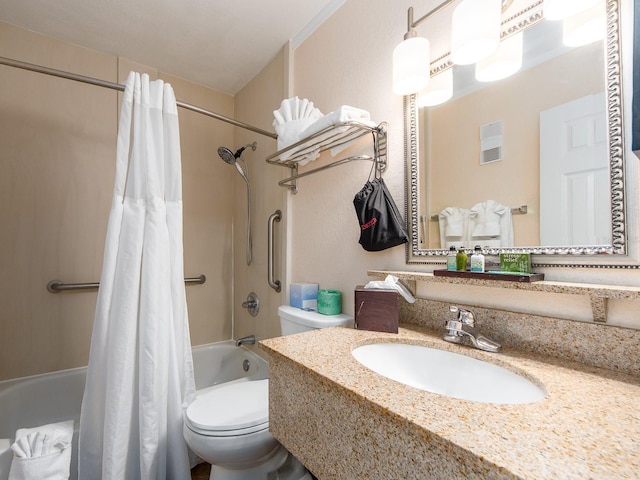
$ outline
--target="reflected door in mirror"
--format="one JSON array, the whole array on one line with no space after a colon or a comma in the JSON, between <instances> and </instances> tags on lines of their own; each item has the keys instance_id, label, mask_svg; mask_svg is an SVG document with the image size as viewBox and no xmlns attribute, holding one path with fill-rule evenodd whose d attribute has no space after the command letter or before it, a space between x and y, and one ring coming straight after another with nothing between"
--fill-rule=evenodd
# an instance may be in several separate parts
<instances>
[{"instance_id":1,"label":"reflected door in mirror","mask_svg":"<svg viewBox=\"0 0 640 480\"><path fill-rule=\"evenodd\" d=\"M609 194L609 174L606 138L606 122L604 92L596 95L589 95L541 112L540 122L540 232L542 245L591 245L611 243L610 225L611 221Z\"/></svg>"}]
</instances>

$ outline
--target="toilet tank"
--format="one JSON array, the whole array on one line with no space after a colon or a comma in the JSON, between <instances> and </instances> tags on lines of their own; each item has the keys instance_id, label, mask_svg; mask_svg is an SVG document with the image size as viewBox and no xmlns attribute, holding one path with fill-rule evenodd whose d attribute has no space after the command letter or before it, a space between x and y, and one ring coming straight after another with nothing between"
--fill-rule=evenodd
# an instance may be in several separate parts
<instances>
[{"instance_id":1,"label":"toilet tank","mask_svg":"<svg viewBox=\"0 0 640 480\"><path fill-rule=\"evenodd\" d=\"M288 305L283 305L278 308L278 314L280 318L281 332L283 336L312 330L322 328L326 328L336 326L353 326L353 317L345 314L331 315L324 315L314 311L308 311Z\"/></svg>"}]
</instances>

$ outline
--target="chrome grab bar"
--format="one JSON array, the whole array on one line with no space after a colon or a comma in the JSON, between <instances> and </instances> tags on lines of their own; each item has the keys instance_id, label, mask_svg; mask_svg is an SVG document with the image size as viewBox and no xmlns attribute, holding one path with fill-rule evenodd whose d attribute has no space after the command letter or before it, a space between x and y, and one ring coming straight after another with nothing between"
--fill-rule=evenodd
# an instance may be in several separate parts
<instances>
[{"instance_id":1,"label":"chrome grab bar","mask_svg":"<svg viewBox=\"0 0 640 480\"><path fill-rule=\"evenodd\" d=\"M269 286L277 292L281 292L281 282L274 279L273 265L274 261L274 230L273 226L275 221L280 222L282 215L280 210L276 210L268 219L268 280Z\"/></svg>"},{"instance_id":2,"label":"chrome grab bar","mask_svg":"<svg viewBox=\"0 0 640 480\"><path fill-rule=\"evenodd\" d=\"M59 280L51 280L47 285L47 290L52 293L58 293L62 291L77 290L86 290L95 289L99 288L99 282L93 283L66 284ZM206 281L206 277L203 273L197 277L188 278L184 278L185 284L204 284Z\"/></svg>"}]
</instances>

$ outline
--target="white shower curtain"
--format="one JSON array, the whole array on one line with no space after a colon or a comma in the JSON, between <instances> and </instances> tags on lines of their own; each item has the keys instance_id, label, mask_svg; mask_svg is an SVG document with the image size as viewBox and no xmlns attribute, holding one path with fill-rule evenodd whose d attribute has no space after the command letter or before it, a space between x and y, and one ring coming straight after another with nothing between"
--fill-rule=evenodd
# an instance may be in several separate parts
<instances>
[{"instance_id":1,"label":"white shower curtain","mask_svg":"<svg viewBox=\"0 0 640 480\"><path fill-rule=\"evenodd\" d=\"M195 394L183 271L181 174L177 107L172 87L159 80L150 83L148 76L132 72L128 77L122 105L117 144L116 177L94 322L87 379L81 412L79 450L79 478L86 480L184 479L189 477L188 450L182 435L183 410L194 398Z\"/></svg>"}]
</instances>

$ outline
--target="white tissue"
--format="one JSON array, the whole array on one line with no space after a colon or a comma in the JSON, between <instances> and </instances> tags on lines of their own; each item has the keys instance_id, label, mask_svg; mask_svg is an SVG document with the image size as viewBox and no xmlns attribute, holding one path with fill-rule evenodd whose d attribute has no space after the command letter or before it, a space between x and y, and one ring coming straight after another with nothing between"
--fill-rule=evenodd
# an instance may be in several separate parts
<instances>
[{"instance_id":1,"label":"white tissue","mask_svg":"<svg viewBox=\"0 0 640 480\"><path fill-rule=\"evenodd\" d=\"M387 275L384 281L371 281L366 284L364 288L377 289L393 289L398 291L408 303L415 303L415 298L409 291L405 286L400 283L398 278L392 275Z\"/></svg>"}]
</instances>

